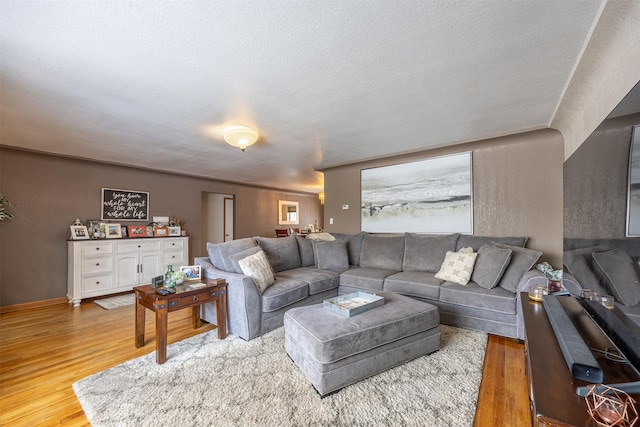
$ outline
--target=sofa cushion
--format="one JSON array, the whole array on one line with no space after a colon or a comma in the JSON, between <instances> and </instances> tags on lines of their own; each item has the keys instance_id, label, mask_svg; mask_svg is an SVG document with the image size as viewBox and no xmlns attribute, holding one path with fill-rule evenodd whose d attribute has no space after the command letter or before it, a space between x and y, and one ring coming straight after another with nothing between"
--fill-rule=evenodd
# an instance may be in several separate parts
<instances>
[{"instance_id":1,"label":"sofa cushion","mask_svg":"<svg viewBox=\"0 0 640 427\"><path fill-rule=\"evenodd\" d=\"M407 296L425 298L435 300L439 300L440 290L440 286L443 282L443 280L435 278L435 273L429 272L404 271L391 275L384 279L383 291L390 291Z\"/></svg>"},{"instance_id":2,"label":"sofa cushion","mask_svg":"<svg viewBox=\"0 0 640 427\"><path fill-rule=\"evenodd\" d=\"M542 254L542 251L508 245L496 242L491 243L498 248L509 249L512 251L511 260L499 284L500 287L508 291L515 293L518 289L518 284L524 273L532 268Z\"/></svg>"},{"instance_id":3,"label":"sofa cushion","mask_svg":"<svg viewBox=\"0 0 640 427\"><path fill-rule=\"evenodd\" d=\"M377 290L382 290L385 278L400 271L395 270L364 267L354 268L341 273L340 276L340 285L352 286L357 288Z\"/></svg>"},{"instance_id":4,"label":"sofa cushion","mask_svg":"<svg viewBox=\"0 0 640 427\"><path fill-rule=\"evenodd\" d=\"M213 265L218 269L229 272L234 272L234 266L229 257L231 255L256 246L255 240L251 238L244 238L222 243L214 243L208 242L206 246L209 257Z\"/></svg>"},{"instance_id":5,"label":"sofa cushion","mask_svg":"<svg viewBox=\"0 0 640 427\"><path fill-rule=\"evenodd\" d=\"M457 252L447 251L445 258L439 271L435 275L436 278L464 285L468 283L471 277L477 255L475 252Z\"/></svg>"},{"instance_id":6,"label":"sofa cushion","mask_svg":"<svg viewBox=\"0 0 640 427\"><path fill-rule=\"evenodd\" d=\"M633 262L627 253L620 249L615 249L605 252L597 252L592 254L596 267L599 269L606 281L607 287L617 302L629 307L637 305L640 301L640 282Z\"/></svg>"},{"instance_id":7,"label":"sofa cushion","mask_svg":"<svg viewBox=\"0 0 640 427\"><path fill-rule=\"evenodd\" d=\"M349 257L349 264L357 266L360 264L360 258L363 238L365 233L361 232L356 234L352 234L332 233L337 240L347 240L347 249Z\"/></svg>"},{"instance_id":8,"label":"sofa cushion","mask_svg":"<svg viewBox=\"0 0 640 427\"><path fill-rule=\"evenodd\" d=\"M461 247L472 247L476 253L483 244L491 244L492 242L496 242L512 246L524 247L528 239L527 237L490 237L482 236L464 235L460 235L457 244L456 249L458 252Z\"/></svg>"},{"instance_id":9,"label":"sofa cushion","mask_svg":"<svg viewBox=\"0 0 640 427\"><path fill-rule=\"evenodd\" d=\"M497 287L489 290L481 287L473 282L469 282L466 286L450 282L446 282L441 286L440 293L440 301L463 306L490 310L502 313L511 314L516 314L517 301L516 294L500 287Z\"/></svg>"},{"instance_id":10,"label":"sofa cushion","mask_svg":"<svg viewBox=\"0 0 640 427\"><path fill-rule=\"evenodd\" d=\"M478 254L471 279L480 286L486 289L491 289L498 284L510 262L512 253L511 249L499 248L490 244L483 244L478 250Z\"/></svg>"},{"instance_id":11,"label":"sofa cushion","mask_svg":"<svg viewBox=\"0 0 640 427\"><path fill-rule=\"evenodd\" d=\"M313 243L316 260L316 265L318 269L341 270L345 270L349 268L349 262L347 248L347 242L344 240L335 240L333 241L314 241Z\"/></svg>"},{"instance_id":12,"label":"sofa cushion","mask_svg":"<svg viewBox=\"0 0 640 427\"><path fill-rule=\"evenodd\" d=\"M360 266L364 267L400 271L402 270L404 251L404 235L400 236L377 236L366 234L363 237L362 248L360 260Z\"/></svg>"},{"instance_id":13,"label":"sofa cushion","mask_svg":"<svg viewBox=\"0 0 640 427\"><path fill-rule=\"evenodd\" d=\"M402 271L409 271L438 272L443 262L448 251L455 251L457 241L460 234L440 235L423 235L412 233L406 233L405 238L405 244Z\"/></svg>"},{"instance_id":14,"label":"sofa cushion","mask_svg":"<svg viewBox=\"0 0 640 427\"><path fill-rule=\"evenodd\" d=\"M229 259L231 262L233 270L231 272L240 274L244 274L244 273L239 263L239 261L251 255L253 255L259 252L264 252L259 246L255 246L250 248L234 254L230 255Z\"/></svg>"},{"instance_id":15,"label":"sofa cushion","mask_svg":"<svg viewBox=\"0 0 640 427\"><path fill-rule=\"evenodd\" d=\"M258 244L265 252L274 271L277 272L297 268L302 266L298 245L295 236L289 236L282 238L277 238L255 237Z\"/></svg>"},{"instance_id":16,"label":"sofa cushion","mask_svg":"<svg viewBox=\"0 0 640 427\"><path fill-rule=\"evenodd\" d=\"M274 273L264 252L261 250L256 253L245 257L239 260L238 262L243 274L252 278L261 294L270 286L274 284L275 280Z\"/></svg>"},{"instance_id":17,"label":"sofa cushion","mask_svg":"<svg viewBox=\"0 0 640 427\"><path fill-rule=\"evenodd\" d=\"M315 265L315 256L313 246L313 240L307 239L304 237L296 234L295 236L299 251L301 260L301 267L307 267Z\"/></svg>"},{"instance_id":18,"label":"sofa cushion","mask_svg":"<svg viewBox=\"0 0 640 427\"><path fill-rule=\"evenodd\" d=\"M606 294L605 285L603 279L598 273L594 264L594 260L592 254L598 252L605 252L610 250L609 246L601 245L593 246L565 251L563 254L563 263L566 271L576 279L583 289L595 290L599 294Z\"/></svg>"},{"instance_id":19,"label":"sofa cushion","mask_svg":"<svg viewBox=\"0 0 640 427\"><path fill-rule=\"evenodd\" d=\"M324 270L313 267L303 267L276 273L276 277L286 277L306 282L309 288L309 295L314 295L329 290L338 288L339 284L339 278L340 274L338 271Z\"/></svg>"},{"instance_id":20,"label":"sofa cushion","mask_svg":"<svg viewBox=\"0 0 640 427\"><path fill-rule=\"evenodd\" d=\"M287 277L278 277L274 284L265 290L265 291L262 295L262 312L272 312L288 306L309 296L308 284L303 281Z\"/></svg>"}]
</instances>

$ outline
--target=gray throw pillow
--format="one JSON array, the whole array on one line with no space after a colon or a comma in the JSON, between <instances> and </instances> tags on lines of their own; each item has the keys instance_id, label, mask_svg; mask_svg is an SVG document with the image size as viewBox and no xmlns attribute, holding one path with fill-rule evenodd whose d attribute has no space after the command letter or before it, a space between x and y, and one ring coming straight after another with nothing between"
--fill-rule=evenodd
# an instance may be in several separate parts
<instances>
[{"instance_id":1,"label":"gray throw pillow","mask_svg":"<svg viewBox=\"0 0 640 427\"><path fill-rule=\"evenodd\" d=\"M447 252L455 252L456 244L460 234L438 235L424 235L412 233L406 233L405 238L405 244L402 271L409 271L430 272L437 273L440 269L445 259Z\"/></svg>"},{"instance_id":2,"label":"gray throw pillow","mask_svg":"<svg viewBox=\"0 0 640 427\"><path fill-rule=\"evenodd\" d=\"M476 252L485 244L490 244L495 242L512 246L524 247L528 239L527 237L492 237L468 235L460 235L457 242L456 251L458 251L462 248L466 247L470 247Z\"/></svg>"},{"instance_id":3,"label":"gray throw pillow","mask_svg":"<svg viewBox=\"0 0 640 427\"><path fill-rule=\"evenodd\" d=\"M347 248L347 242L344 240L336 240L334 241L314 241L314 249L316 256L316 264L318 269L341 270L345 270L349 268L349 260Z\"/></svg>"},{"instance_id":4,"label":"gray throw pillow","mask_svg":"<svg viewBox=\"0 0 640 427\"><path fill-rule=\"evenodd\" d=\"M300 255L298 248L298 244L295 236L289 236L282 238L277 238L255 237L258 244L264 251L275 273L287 270L298 268L302 266Z\"/></svg>"},{"instance_id":5,"label":"gray throw pillow","mask_svg":"<svg viewBox=\"0 0 640 427\"><path fill-rule=\"evenodd\" d=\"M620 249L613 249L612 251L593 253L592 256L595 262L595 266L599 269L606 281L608 288L616 301L627 306L636 306L640 301L640 282L637 275L634 263L627 253Z\"/></svg>"},{"instance_id":6,"label":"gray throw pillow","mask_svg":"<svg viewBox=\"0 0 640 427\"><path fill-rule=\"evenodd\" d=\"M229 256L229 258L233 267L233 271L229 271L239 274L244 274L242 268L239 263L239 261L263 250L258 246L253 247Z\"/></svg>"},{"instance_id":7,"label":"gray throw pillow","mask_svg":"<svg viewBox=\"0 0 640 427\"><path fill-rule=\"evenodd\" d=\"M500 248L490 244L484 244L478 250L478 254L472 275L471 280L480 286L486 289L491 289L497 286L500 280L504 274L510 262L512 254L512 249Z\"/></svg>"},{"instance_id":8,"label":"gray throw pillow","mask_svg":"<svg viewBox=\"0 0 640 427\"><path fill-rule=\"evenodd\" d=\"M593 253L609 251L611 248L604 245L597 245L588 247L570 250L563 253L563 262L565 270L570 274L574 276L582 288L596 291L599 294L606 294L604 279L600 275L594 264Z\"/></svg>"},{"instance_id":9,"label":"gray throw pillow","mask_svg":"<svg viewBox=\"0 0 640 427\"><path fill-rule=\"evenodd\" d=\"M542 251L518 247L495 242L491 245L504 249L509 249L512 251L511 260L499 283L500 287L513 293L517 292L519 282L523 275L533 267L542 254Z\"/></svg>"},{"instance_id":10,"label":"gray throw pillow","mask_svg":"<svg viewBox=\"0 0 640 427\"><path fill-rule=\"evenodd\" d=\"M405 236L377 236L365 234L363 238L361 255L360 260L360 267L366 267L402 271L402 267L404 250L404 242Z\"/></svg>"},{"instance_id":11,"label":"gray throw pillow","mask_svg":"<svg viewBox=\"0 0 640 427\"><path fill-rule=\"evenodd\" d=\"M295 237L297 242L301 260L302 267L307 267L315 265L315 257L313 245L313 241L302 236L296 234Z\"/></svg>"},{"instance_id":12,"label":"gray throw pillow","mask_svg":"<svg viewBox=\"0 0 640 427\"><path fill-rule=\"evenodd\" d=\"M351 265L358 266L360 263L360 258L363 238L365 233L361 232L356 234L334 233L330 233L335 237L336 240L345 240L347 243L347 249L349 257L349 264Z\"/></svg>"},{"instance_id":13,"label":"gray throw pillow","mask_svg":"<svg viewBox=\"0 0 640 427\"><path fill-rule=\"evenodd\" d=\"M208 242L206 246L209 257L213 265L218 269L229 272L235 272L235 268L229 257L234 254L256 246L255 240L251 238L244 238L222 243L214 243Z\"/></svg>"}]
</instances>

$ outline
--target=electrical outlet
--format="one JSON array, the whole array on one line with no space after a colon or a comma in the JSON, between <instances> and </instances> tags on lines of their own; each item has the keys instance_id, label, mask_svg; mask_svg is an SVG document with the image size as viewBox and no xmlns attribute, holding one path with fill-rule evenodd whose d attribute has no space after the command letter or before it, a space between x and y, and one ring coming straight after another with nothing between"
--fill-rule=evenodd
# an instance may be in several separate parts
<instances>
[{"instance_id":1,"label":"electrical outlet","mask_svg":"<svg viewBox=\"0 0 640 427\"><path fill-rule=\"evenodd\" d=\"M332 225L333 225L334 221L334 219L332 218L329 219L329 224Z\"/></svg>"}]
</instances>

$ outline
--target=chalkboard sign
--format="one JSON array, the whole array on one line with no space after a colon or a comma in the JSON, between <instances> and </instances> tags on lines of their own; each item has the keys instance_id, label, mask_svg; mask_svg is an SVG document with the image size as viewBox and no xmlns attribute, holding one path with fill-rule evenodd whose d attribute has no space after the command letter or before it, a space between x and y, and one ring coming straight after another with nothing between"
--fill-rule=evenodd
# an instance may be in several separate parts
<instances>
[{"instance_id":1,"label":"chalkboard sign","mask_svg":"<svg viewBox=\"0 0 640 427\"><path fill-rule=\"evenodd\" d=\"M102 220L125 220L148 221L149 217L149 193L136 191L114 189L102 188Z\"/></svg>"}]
</instances>

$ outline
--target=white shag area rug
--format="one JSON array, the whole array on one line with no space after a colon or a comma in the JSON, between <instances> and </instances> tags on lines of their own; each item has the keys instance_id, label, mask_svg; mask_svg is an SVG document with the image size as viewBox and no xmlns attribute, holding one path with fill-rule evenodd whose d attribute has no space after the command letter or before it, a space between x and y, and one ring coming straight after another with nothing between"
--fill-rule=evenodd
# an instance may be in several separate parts
<instances>
[{"instance_id":1,"label":"white shag area rug","mask_svg":"<svg viewBox=\"0 0 640 427\"><path fill-rule=\"evenodd\" d=\"M218 341L216 331L210 331L168 346L168 361L161 366L155 363L155 351L84 379L72 385L88 419L94 427L109 426L392 426L469 426L473 425L487 339L487 333L442 326L441 350L347 387L322 399L284 350L284 329L280 328L263 336L247 342L234 335Z\"/></svg>"},{"instance_id":2,"label":"white shag area rug","mask_svg":"<svg viewBox=\"0 0 640 427\"><path fill-rule=\"evenodd\" d=\"M94 303L107 310L120 307L131 305L135 303L135 293L130 293L132 294L128 294L116 296L98 300L94 300Z\"/></svg>"}]
</instances>

